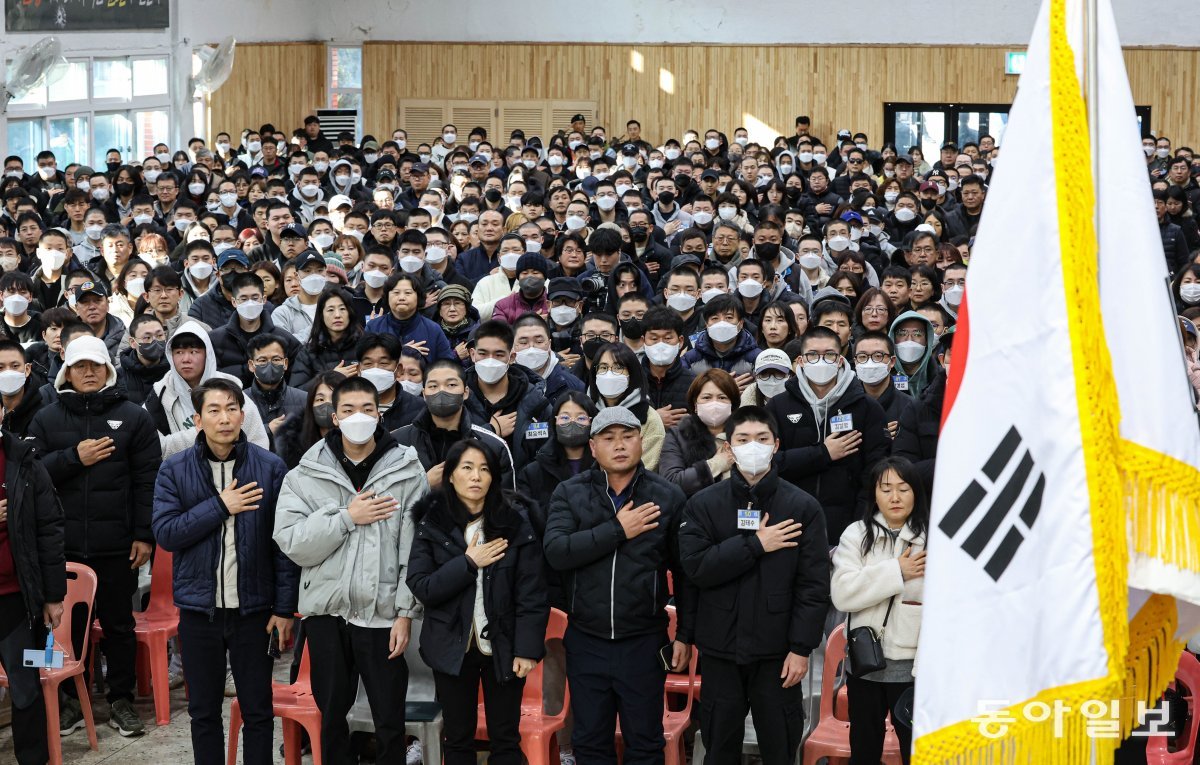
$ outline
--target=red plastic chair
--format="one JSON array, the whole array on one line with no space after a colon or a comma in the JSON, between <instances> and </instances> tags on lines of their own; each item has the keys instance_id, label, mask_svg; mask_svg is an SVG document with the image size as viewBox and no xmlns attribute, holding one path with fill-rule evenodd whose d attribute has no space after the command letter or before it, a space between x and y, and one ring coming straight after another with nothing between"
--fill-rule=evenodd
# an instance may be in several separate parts
<instances>
[{"instance_id":1,"label":"red plastic chair","mask_svg":"<svg viewBox=\"0 0 1200 765\"><path fill-rule=\"evenodd\" d=\"M86 623L90 623L93 615L94 600L98 585L96 575L92 569L81 564L68 562L66 566L67 578L67 592L64 602L64 612L59 627L54 630L56 648L64 651L64 666L60 669L41 669L41 681L47 717L47 734L50 756L50 765L63 765L60 731L60 721L59 686L69 678L73 678L86 726L90 748L98 751L98 743L90 696L84 678L84 669L87 660L88 642L85 638L79 658L73 657L72 637L73 611L80 603L87 606ZM8 686L7 677L0 668L0 686Z\"/></svg>"},{"instance_id":2,"label":"red plastic chair","mask_svg":"<svg viewBox=\"0 0 1200 765\"><path fill-rule=\"evenodd\" d=\"M276 682L272 684L273 715L282 719L285 765L301 765L301 726L307 732L311 745L314 765L322 765L321 734L321 715L311 689L310 646L306 643L302 653L301 663L295 683L287 684ZM235 765L242 719L239 702L235 697L231 706L229 743L227 753L227 765Z\"/></svg>"},{"instance_id":3,"label":"red plastic chair","mask_svg":"<svg viewBox=\"0 0 1200 765\"><path fill-rule=\"evenodd\" d=\"M557 714L549 714L544 711L543 676L544 662L539 662L526 678L522 696L520 728L521 739L520 747L529 765L557 765L559 758L557 733L563 729L570 707L569 687L564 686L562 709ZM551 608L544 641L562 640L567 624L567 615L560 610ZM481 688L477 723L476 740L488 741L485 712L483 706Z\"/></svg>"},{"instance_id":4,"label":"red plastic chair","mask_svg":"<svg viewBox=\"0 0 1200 765\"><path fill-rule=\"evenodd\" d=\"M683 735L690 723L693 701L698 694L696 686L698 682L696 674L699 653L694 649L691 654L688 674L678 673L678 677L684 678L678 692L686 698L684 709L676 711L671 710L665 696L663 722L664 738L666 742L664 750L664 765L683 765L686 761L685 744ZM668 637L673 641L676 633L676 610L674 606L666 606L669 618ZM616 734L618 753L624 751L619 722Z\"/></svg>"},{"instance_id":5,"label":"red plastic chair","mask_svg":"<svg viewBox=\"0 0 1200 765\"><path fill-rule=\"evenodd\" d=\"M828 638L824 657L819 716L818 724L803 744L803 765L815 765L820 758L828 758L829 764L848 762L850 756L849 733L850 724L846 718L836 716L848 710L848 703L844 697L846 690L844 686L838 689L835 696L835 685L845 657L846 645L845 624L837 626ZM901 765L899 742L890 723L887 723L885 733L883 760L888 765Z\"/></svg>"},{"instance_id":6,"label":"red plastic chair","mask_svg":"<svg viewBox=\"0 0 1200 765\"><path fill-rule=\"evenodd\" d=\"M135 633L138 647L137 658L137 690L140 697L153 693L157 725L164 726L170 723L170 702L168 641L178 634L179 612L173 601L173 581L172 554L157 546L152 562L150 599L146 610L134 614L136 622ZM91 637L94 647L103 637L103 631L98 623L92 626ZM95 661L95 651L93 647L93 669Z\"/></svg>"},{"instance_id":7,"label":"red plastic chair","mask_svg":"<svg viewBox=\"0 0 1200 765\"><path fill-rule=\"evenodd\" d=\"M1190 765L1195 761L1198 733L1200 733L1200 712L1197 708L1197 696L1200 692L1200 663L1194 655L1184 649L1180 657L1174 685L1188 704L1188 725L1186 737L1182 735L1176 738L1174 751L1169 750L1167 737L1155 736L1148 739L1146 755L1148 765Z\"/></svg>"}]
</instances>

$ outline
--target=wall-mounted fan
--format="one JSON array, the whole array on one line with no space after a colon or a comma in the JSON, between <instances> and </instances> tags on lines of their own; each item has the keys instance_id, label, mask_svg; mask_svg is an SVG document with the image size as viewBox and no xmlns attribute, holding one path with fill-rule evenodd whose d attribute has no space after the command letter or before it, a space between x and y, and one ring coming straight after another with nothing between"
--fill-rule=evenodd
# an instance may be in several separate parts
<instances>
[{"instance_id":1,"label":"wall-mounted fan","mask_svg":"<svg viewBox=\"0 0 1200 765\"><path fill-rule=\"evenodd\" d=\"M235 38L231 36L226 38L217 46L200 46L195 50L195 54L201 61L199 70L193 77L193 92L197 95L210 95L218 89L229 77L232 72L236 42Z\"/></svg>"},{"instance_id":2,"label":"wall-mounted fan","mask_svg":"<svg viewBox=\"0 0 1200 765\"><path fill-rule=\"evenodd\" d=\"M18 99L43 85L57 81L67 72L67 62L62 53L62 45L58 38L51 36L42 39L17 53L8 67L5 81L0 84L0 113L5 113L10 100Z\"/></svg>"}]
</instances>

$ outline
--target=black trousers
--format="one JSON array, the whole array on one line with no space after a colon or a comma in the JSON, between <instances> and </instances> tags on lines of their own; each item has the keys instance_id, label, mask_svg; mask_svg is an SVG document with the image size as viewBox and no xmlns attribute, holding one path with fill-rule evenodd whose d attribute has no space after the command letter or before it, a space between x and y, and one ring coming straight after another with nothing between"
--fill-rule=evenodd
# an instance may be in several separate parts
<instances>
[{"instance_id":1,"label":"black trousers","mask_svg":"<svg viewBox=\"0 0 1200 765\"><path fill-rule=\"evenodd\" d=\"M358 677L362 678L371 709L375 731L378 765L406 765L405 709L409 669L403 656L388 660L390 630L386 628L365 628L353 625L336 616L313 616L303 620L308 639L304 650L311 651L311 679L315 700L322 714L322 743L323 761L328 765L352 765L358 761L351 748L347 715L357 697Z\"/></svg>"},{"instance_id":2,"label":"black trousers","mask_svg":"<svg viewBox=\"0 0 1200 765\"><path fill-rule=\"evenodd\" d=\"M781 677L783 658L740 664L705 654L704 659L703 688L700 723L706 751L705 765L736 765L741 762L744 736L744 722L748 711L752 713L763 765L790 765L794 760L803 735L804 723L802 683L783 689Z\"/></svg>"},{"instance_id":3,"label":"black trousers","mask_svg":"<svg viewBox=\"0 0 1200 765\"><path fill-rule=\"evenodd\" d=\"M497 677L493 657L483 655L473 643L465 658L458 676L434 672L437 694L443 710L444 758L446 765L474 765L477 760L474 744L477 725L478 691L482 682L490 754L488 760L491 765L520 765L522 760L519 728L522 696L525 680L520 678L503 684Z\"/></svg>"},{"instance_id":4,"label":"black trousers","mask_svg":"<svg viewBox=\"0 0 1200 765\"><path fill-rule=\"evenodd\" d=\"M912 682L898 683L874 682L847 675L848 713L850 724L850 744L851 750L850 765L877 765L881 760L884 745L885 725L887 716L905 690L913 686ZM904 765L908 765L911 751L911 730L899 725L896 730ZM704 677L707 691L707 673Z\"/></svg>"},{"instance_id":5,"label":"black trousers","mask_svg":"<svg viewBox=\"0 0 1200 765\"><path fill-rule=\"evenodd\" d=\"M590 765L616 765L615 737L616 723L619 716L624 746L623 762L627 765L661 765L664 760L663 714L665 673L659 661L658 651L669 642L665 633L645 635L614 641L589 635L569 626L565 634L566 665L574 724L572 744L577 761Z\"/></svg>"},{"instance_id":6,"label":"black trousers","mask_svg":"<svg viewBox=\"0 0 1200 765\"><path fill-rule=\"evenodd\" d=\"M0 663L8 677L12 706L12 733L17 765L45 765L49 758L46 730L47 723L39 670L35 668L26 668L23 664L23 650L45 648L45 629L38 623L31 629L22 595L18 593L0 596Z\"/></svg>"},{"instance_id":7,"label":"black trousers","mask_svg":"<svg viewBox=\"0 0 1200 765\"><path fill-rule=\"evenodd\" d=\"M126 555L80 559L69 556L67 560L87 565L97 574L98 585L93 614L103 629L104 637L98 646L108 662L105 676L108 703L123 699L134 701L136 686L136 658L137 648L132 599L137 587L137 571L130 568L131 563ZM77 657L85 641L89 639L90 628L82 615L76 614L72 638ZM91 689L90 660L85 671L85 677ZM67 694L76 696L73 684L64 684Z\"/></svg>"},{"instance_id":8,"label":"black trousers","mask_svg":"<svg viewBox=\"0 0 1200 765\"><path fill-rule=\"evenodd\" d=\"M226 653L232 671L243 721L242 739L243 759L246 765L269 765L273 763L272 741L273 733L272 680L273 660L267 653L269 638L266 627L271 615L267 611L242 615L235 609L217 609L212 618L201 612L181 610L179 628L183 670L189 693L189 713L191 720L191 735L195 765L222 765L225 761L225 740L222 710L224 699Z\"/></svg>"}]
</instances>

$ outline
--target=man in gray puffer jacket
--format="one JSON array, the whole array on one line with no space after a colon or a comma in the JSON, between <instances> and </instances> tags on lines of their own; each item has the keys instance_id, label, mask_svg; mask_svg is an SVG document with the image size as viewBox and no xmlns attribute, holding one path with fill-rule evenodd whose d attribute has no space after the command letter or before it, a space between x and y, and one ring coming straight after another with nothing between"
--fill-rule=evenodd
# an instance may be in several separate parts
<instances>
[{"instance_id":1,"label":"man in gray puffer jacket","mask_svg":"<svg viewBox=\"0 0 1200 765\"><path fill-rule=\"evenodd\" d=\"M420 606L404 581L413 537L412 505L430 491L425 472L414 448L400 446L381 425L376 386L359 376L343 381L333 392L333 431L307 451L297 468L287 474L278 500L273 537L282 552L301 568L299 603L311 658L313 695L322 714L322 746L325 762L338 763L351 748L346 716L357 695L356 675L362 678L371 702L380 764L405 763L405 705L408 675L404 654L409 639L411 619L420 615Z\"/></svg>"}]
</instances>

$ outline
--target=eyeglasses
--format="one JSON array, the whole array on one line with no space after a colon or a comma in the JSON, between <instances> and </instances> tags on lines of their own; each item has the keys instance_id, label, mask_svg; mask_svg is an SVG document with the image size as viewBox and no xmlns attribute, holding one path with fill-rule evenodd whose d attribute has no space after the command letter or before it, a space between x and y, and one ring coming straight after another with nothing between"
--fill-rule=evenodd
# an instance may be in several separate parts
<instances>
[{"instance_id":1,"label":"eyeglasses","mask_svg":"<svg viewBox=\"0 0 1200 765\"><path fill-rule=\"evenodd\" d=\"M260 357L253 358L253 361L256 366L259 365L271 364L282 365L286 359L280 356L274 356L270 358Z\"/></svg>"},{"instance_id":2,"label":"eyeglasses","mask_svg":"<svg viewBox=\"0 0 1200 765\"><path fill-rule=\"evenodd\" d=\"M614 342L616 339L616 334L612 332L605 332L600 334L588 332L581 335L581 340L584 342L597 339L601 339L607 342Z\"/></svg>"},{"instance_id":3,"label":"eyeglasses","mask_svg":"<svg viewBox=\"0 0 1200 765\"><path fill-rule=\"evenodd\" d=\"M175 287L157 286L154 286L146 292L150 295L164 295L169 294L179 289Z\"/></svg>"},{"instance_id":4,"label":"eyeglasses","mask_svg":"<svg viewBox=\"0 0 1200 765\"><path fill-rule=\"evenodd\" d=\"M806 363L813 364L823 361L830 364L836 364L840 357L840 353L836 351L819 352L813 351L809 351L801 354Z\"/></svg>"},{"instance_id":5,"label":"eyeglasses","mask_svg":"<svg viewBox=\"0 0 1200 765\"><path fill-rule=\"evenodd\" d=\"M911 340L924 342L926 338L926 332L922 329L900 329L895 332L895 340Z\"/></svg>"},{"instance_id":6,"label":"eyeglasses","mask_svg":"<svg viewBox=\"0 0 1200 765\"><path fill-rule=\"evenodd\" d=\"M881 306L868 306L863 309L863 314L874 315L886 315L888 312L888 308Z\"/></svg>"},{"instance_id":7,"label":"eyeglasses","mask_svg":"<svg viewBox=\"0 0 1200 765\"><path fill-rule=\"evenodd\" d=\"M585 426L589 425L591 422L591 417L585 414L577 415L573 417L565 414L561 414L556 417L555 421L557 425L567 425L573 422L580 425Z\"/></svg>"},{"instance_id":8,"label":"eyeglasses","mask_svg":"<svg viewBox=\"0 0 1200 765\"><path fill-rule=\"evenodd\" d=\"M628 376L629 372L627 368L623 365L618 363L614 363L610 364L606 363L601 363L596 366L597 375L608 373L612 373L620 375Z\"/></svg>"},{"instance_id":9,"label":"eyeglasses","mask_svg":"<svg viewBox=\"0 0 1200 765\"><path fill-rule=\"evenodd\" d=\"M855 354L854 359L855 363L861 365L870 361L878 363L883 363L887 361L891 358L890 354L882 351L877 351L869 354L864 352Z\"/></svg>"}]
</instances>

